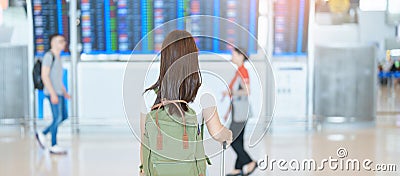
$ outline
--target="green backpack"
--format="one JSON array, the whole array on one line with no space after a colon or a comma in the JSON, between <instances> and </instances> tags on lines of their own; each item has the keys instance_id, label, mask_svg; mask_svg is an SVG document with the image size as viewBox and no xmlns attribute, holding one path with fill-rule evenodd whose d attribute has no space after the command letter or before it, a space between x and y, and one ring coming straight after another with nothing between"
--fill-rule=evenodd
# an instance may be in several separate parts
<instances>
[{"instance_id":1,"label":"green backpack","mask_svg":"<svg viewBox=\"0 0 400 176\"><path fill-rule=\"evenodd\" d=\"M206 163L207 161L210 165L209 160L205 154L203 142L203 138L204 120L203 120L201 125L198 124L196 114L194 110L189 108L188 112L180 112L182 116L170 115L168 112L169 107L164 105L172 104L179 108L179 103L187 103L182 100L167 100L163 99L161 103L154 106L152 111L146 116L144 137L142 143L142 153L143 169L147 176L206 176Z\"/></svg>"}]
</instances>

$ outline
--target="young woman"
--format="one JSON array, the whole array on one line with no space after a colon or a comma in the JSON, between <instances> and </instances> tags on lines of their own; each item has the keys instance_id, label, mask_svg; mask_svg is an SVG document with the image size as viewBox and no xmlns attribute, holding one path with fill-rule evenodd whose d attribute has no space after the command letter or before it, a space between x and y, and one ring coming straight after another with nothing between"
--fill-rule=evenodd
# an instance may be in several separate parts
<instances>
[{"instance_id":1,"label":"young woman","mask_svg":"<svg viewBox=\"0 0 400 176\"><path fill-rule=\"evenodd\" d=\"M198 49L194 39L188 31L176 30L168 34L162 45L160 64L160 73L158 79L155 84L145 90L145 93L155 93L157 98L154 103L154 106L160 105L160 103L164 106L163 102L174 100L182 100L188 103L194 102L201 84L201 74L199 69L198 56ZM232 141L232 132L221 124L214 99L210 94L200 97L200 103L202 108L201 115L197 116L197 120L200 124L204 120L208 130L214 140L221 142L227 142L228 146ZM186 103L178 103L179 108L173 105L163 109L171 114L179 114L179 111L187 112L191 110ZM145 121L147 112L145 108L142 108L141 117L141 131L142 141L144 140L145 126ZM142 157L145 145L141 143L141 162L144 163L145 158ZM149 171L141 169L141 175L148 175ZM157 109L153 107L150 113L154 113ZM178 145L175 150L181 150ZM205 171L201 171L203 174ZM186 175L191 175L187 173Z\"/></svg>"},{"instance_id":2,"label":"young woman","mask_svg":"<svg viewBox=\"0 0 400 176\"><path fill-rule=\"evenodd\" d=\"M235 164L235 169L226 176L234 176L249 175L255 170L257 166L256 161L253 161L246 151L244 149L243 137L245 129L245 125L247 120L247 116L249 111L249 106L248 97L250 93L250 84L249 75L247 70L244 66L244 62L248 60L248 57L245 50L241 48L234 48L232 52L232 62L239 67L236 72L234 77L231 81L229 85L230 91L223 92L223 96L232 96L232 105L229 109L227 113L225 114L224 119L227 120L230 112L232 111L232 121L230 127L233 133L234 140L232 144L232 147L237 155L237 158ZM243 173L243 167L247 167L247 172Z\"/></svg>"}]
</instances>

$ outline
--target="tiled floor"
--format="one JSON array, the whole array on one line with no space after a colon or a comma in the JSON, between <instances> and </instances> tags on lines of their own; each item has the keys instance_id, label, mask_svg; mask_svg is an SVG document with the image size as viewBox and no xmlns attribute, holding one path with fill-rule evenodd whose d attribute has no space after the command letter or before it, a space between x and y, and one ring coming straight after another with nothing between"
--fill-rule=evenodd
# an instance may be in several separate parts
<instances>
[{"instance_id":1,"label":"tiled floor","mask_svg":"<svg viewBox=\"0 0 400 176\"><path fill-rule=\"evenodd\" d=\"M59 143L69 149L69 154L65 156L52 156L38 147L31 129L27 131L18 126L0 126L0 174L5 176L12 175L49 175L53 176L76 175L84 176L89 175L116 175L120 176L129 175L137 175L139 161L138 142L126 124L107 126L95 126L87 125L81 126L80 134L71 134L68 125L60 129ZM357 159L361 161L369 159L376 163L397 164L397 172L373 172L361 171L357 172L347 171L332 171L325 164L325 170L313 172L295 171L280 171L276 162L272 172L270 166L264 171L258 170L253 175L374 175L400 175L400 128L392 124L397 121L397 117L384 117L378 117L378 124L374 127L358 127L354 125L348 127L332 128L324 128L320 131L298 132L285 131L267 134L259 144L249 150L252 157L257 160L262 159L268 156L269 161L283 159L289 162L293 159L298 159L300 163L305 159L313 159L318 163L326 158L332 157L338 159L337 150L344 147L349 154L345 159ZM213 165L208 168L209 175L220 175L220 155L215 155L212 159ZM226 152L226 170L233 168L235 155L230 147ZM216 143L206 143L207 153L220 149Z\"/></svg>"},{"instance_id":2,"label":"tiled floor","mask_svg":"<svg viewBox=\"0 0 400 176\"><path fill-rule=\"evenodd\" d=\"M269 164L267 169L263 171L259 169L252 175L352 175L400 175L400 113L396 112L397 103L398 98L391 99L385 98L379 98L378 116L375 124L324 124L315 130L306 131L304 127L306 123L290 122L273 126L270 132L265 135L262 141L253 148L247 148L254 160L259 160L268 157L268 161L277 160L284 160L288 162L285 166L290 171L283 171L278 167L278 163ZM126 123L114 123L110 126L105 123L82 123L79 133L72 133L68 121L59 129L59 144L70 149L67 156L54 156L39 148L34 137L33 129L31 125L25 128L17 125L0 125L0 176L16 175L27 176L33 175L42 176L67 176L71 175L78 176L117 176L138 175L139 155L139 144ZM293 171L291 166L296 166L295 162L290 161L296 159L302 164L303 160L314 159L321 168L321 161L330 157L345 162L356 159L361 162L361 171L343 170L339 167L336 171L331 170L329 163L324 164L325 168L320 171ZM208 141L205 146L208 154L212 156L212 165L208 167L208 176L220 175L220 154L214 154L222 148L218 143ZM366 171L362 166L362 162L367 159L374 163L369 166L373 168L378 164L396 164L396 172L374 171ZM226 171L229 172L233 168L235 157L233 149L229 148L226 152ZM341 148L345 149L348 155L340 159L336 151ZM388 95L386 91L381 89L380 96ZM40 129L48 122L39 122ZM246 133L247 140L250 133ZM270 166L274 166L272 171Z\"/></svg>"}]
</instances>

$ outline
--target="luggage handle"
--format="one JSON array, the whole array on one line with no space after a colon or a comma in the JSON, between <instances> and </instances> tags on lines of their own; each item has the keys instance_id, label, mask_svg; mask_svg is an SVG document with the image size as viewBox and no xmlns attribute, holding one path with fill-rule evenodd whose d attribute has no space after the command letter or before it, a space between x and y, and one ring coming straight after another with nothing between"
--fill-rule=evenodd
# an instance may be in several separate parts
<instances>
[{"instance_id":1,"label":"luggage handle","mask_svg":"<svg viewBox=\"0 0 400 176\"><path fill-rule=\"evenodd\" d=\"M227 146L227 142L225 140L222 144L223 147L221 161L221 176L225 176L225 153L224 155Z\"/></svg>"}]
</instances>

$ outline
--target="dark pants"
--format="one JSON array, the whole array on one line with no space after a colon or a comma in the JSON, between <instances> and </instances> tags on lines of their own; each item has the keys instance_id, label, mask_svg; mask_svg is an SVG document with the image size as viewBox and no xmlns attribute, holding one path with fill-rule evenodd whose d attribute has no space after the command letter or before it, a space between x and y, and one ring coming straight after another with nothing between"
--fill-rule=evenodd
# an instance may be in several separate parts
<instances>
[{"instance_id":1,"label":"dark pants","mask_svg":"<svg viewBox=\"0 0 400 176\"><path fill-rule=\"evenodd\" d=\"M57 144L57 135L58 127L63 121L67 119L68 115L67 110L65 98L62 96L58 96L59 101L58 104L52 104L50 98L50 96L46 96L46 97L49 101L51 106L53 122L43 131L44 136L45 135L50 132L51 134L51 145L53 146Z\"/></svg>"},{"instance_id":2,"label":"dark pants","mask_svg":"<svg viewBox=\"0 0 400 176\"><path fill-rule=\"evenodd\" d=\"M235 164L235 169L242 170L243 166L253 161L252 160L252 159L244 149L244 137L243 139L245 129L245 125L243 124L241 132L238 134L236 139L235 140L236 135L234 135L234 140L231 145L237 155L237 158ZM231 124L231 127L235 125L237 124ZM234 123L236 122L231 122Z\"/></svg>"}]
</instances>

